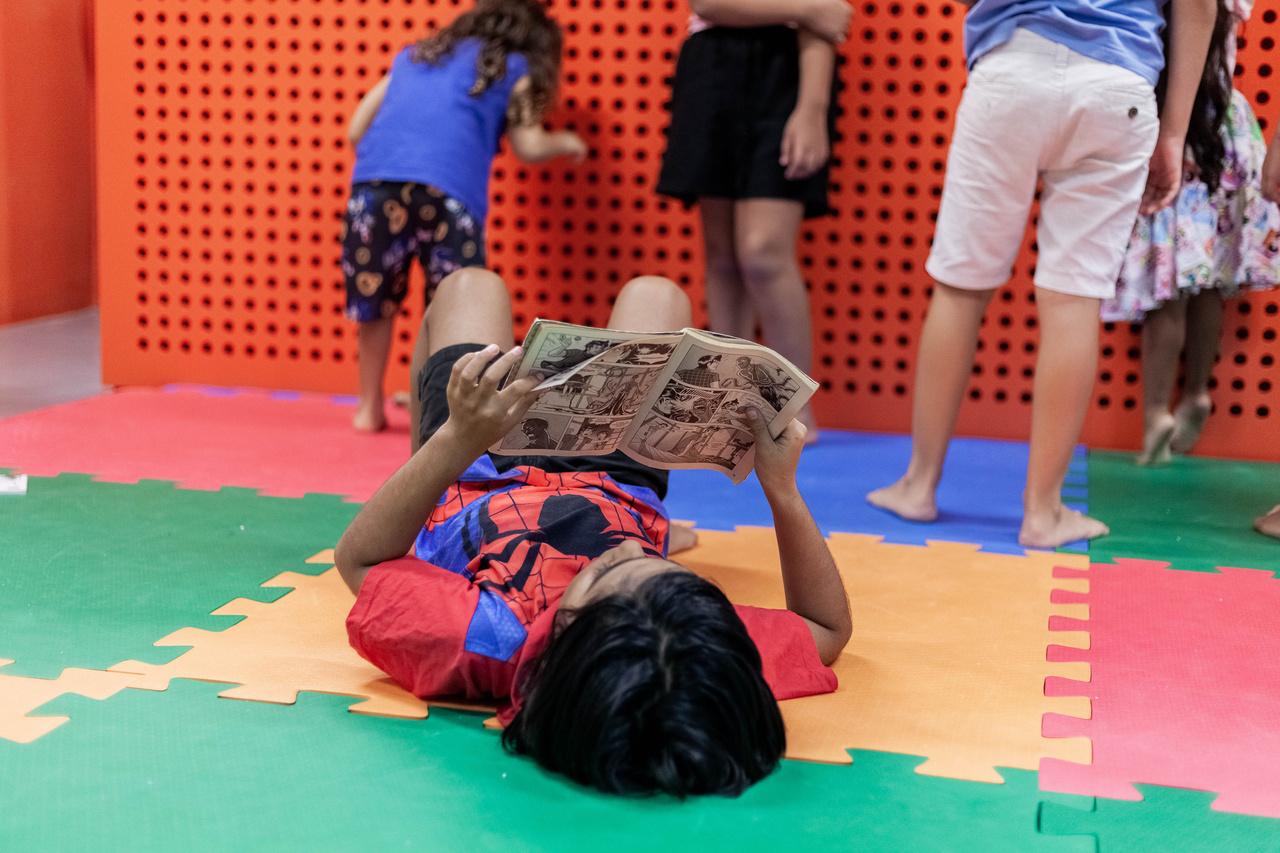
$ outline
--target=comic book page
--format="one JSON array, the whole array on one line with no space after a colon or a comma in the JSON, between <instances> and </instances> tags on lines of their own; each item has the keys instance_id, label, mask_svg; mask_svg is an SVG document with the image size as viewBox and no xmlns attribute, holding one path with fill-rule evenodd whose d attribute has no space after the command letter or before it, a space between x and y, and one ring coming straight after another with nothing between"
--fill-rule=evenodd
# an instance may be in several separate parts
<instances>
[{"instance_id":1,"label":"comic book page","mask_svg":"<svg viewBox=\"0 0 1280 853\"><path fill-rule=\"evenodd\" d=\"M737 483L747 476L754 463L754 438L747 415L752 408L762 412L769 421L771 433L776 435L793 419L816 389L818 385L776 353L749 342L713 337L691 331L673 356L668 378L656 392L652 403L624 438L623 452L639 461L661 468L707 468L723 471Z\"/></svg>"},{"instance_id":2,"label":"comic book page","mask_svg":"<svg viewBox=\"0 0 1280 853\"><path fill-rule=\"evenodd\" d=\"M575 455L602 455L613 452L669 361L682 334L640 335L538 320L526 340L526 353L511 379L529 376L539 379L544 391L519 425L490 450L500 454Z\"/></svg>"},{"instance_id":3,"label":"comic book page","mask_svg":"<svg viewBox=\"0 0 1280 853\"><path fill-rule=\"evenodd\" d=\"M619 449L640 462L664 469L699 468L723 471L737 482L746 477L754 463L754 438L747 419L749 409L763 411L775 436L800 411L818 385L776 352L748 341L691 330L654 335L642 335L537 320L526 339L525 354L511 378L531 376L539 380L543 392L518 425L490 450L507 455L605 455Z\"/></svg>"}]
</instances>

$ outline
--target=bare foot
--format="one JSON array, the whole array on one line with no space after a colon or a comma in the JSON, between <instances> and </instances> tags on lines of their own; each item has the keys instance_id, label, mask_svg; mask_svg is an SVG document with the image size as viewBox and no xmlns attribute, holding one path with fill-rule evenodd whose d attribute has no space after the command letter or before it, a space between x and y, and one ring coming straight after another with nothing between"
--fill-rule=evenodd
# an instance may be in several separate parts
<instances>
[{"instance_id":1,"label":"bare foot","mask_svg":"<svg viewBox=\"0 0 1280 853\"><path fill-rule=\"evenodd\" d=\"M1136 459L1138 465L1146 466L1164 464L1168 463L1171 459L1170 444L1176 429L1177 423L1173 415L1167 412L1161 412L1145 426L1143 449Z\"/></svg>"},{"instance_id":2,"label":"bare foot","mask_svg":"<svg viewBox=\"0 0 1280 853\"><path fill-rule=\"evenodd\" d=\"M1280 539L1280 504L1268 513L1256 519L1254 523L1254 527L1258 532L1268 536Z\"/></svg>"},{"instance_id":3,"label":"bare foot","mask_svg":"<svg viewBox=\"0 0 1280 853\"><path fill-rule=\"evenodd\" d=\"M910 483L905 477L892 485L870 492L866 497L867 502L873 506L890 512L905 520L921 522L931 522L936 520L938 516L935 494L933 488L924 488Z\"/></svg>"},{"instance_id":4,"label":"bare foot","mask_svg":"<svg viewBox=\"0 0 1280 853\"><path fill-rule=\"evenodd\" d=\"M358 406L352 421L352 425L357 432L368 433L376 433L386 429L387 423L382 401L378 401L376 405L371 403L367 404L362 402Z\"/></svg>"},{"instance_id":5,"label":"bare foot","mask_svg":"<svg viewBox=\"0 0 1280 853\"><path fill-rule=\"evenodd\" d=\"M698 536L692 525L680 522L672 522L669 532L668 547L668 556L692 549L698 543Z\"/></svg>"},{"instance_id":6,"label":"bare foot","mask_svg":"<svg viewBox=\"0 0 1280 853\"><path fill-rule=\"evenodd\" d=\"M1175 413L1176 425L1170 444L1172 451L1179 453L1188 453L1193 449L1212 411L1212 402L1208 394L1202 394L1195 397L1182 400L1178 406Z\"/></svg>"},{"instance_id":7,"label":"bare foot","mask_svg":"<svg viewBox=\"0 0 1280 853\"><path fill-rule=\"evenodd\" d=\"M1103 522L1061 505L1055 511L1038 516L1026 515L1019 536L1019 542L1023 547L1042 549L1054 549L1072 542L1094 539L1109 534L1110 530Z\"/></svg>"},{"instance_id":8,"label":"bare foot","mask_svg":"<svg viewBox=\"0 0 1280 853\"><path fill-rule=\"evenodd\" d=\"M818 427L812 411L812 406L805 406L798 415L797 418L807 429L804 442L806 446L814 445L819 441L820 435Z\"/></svg>"}]
</instances>

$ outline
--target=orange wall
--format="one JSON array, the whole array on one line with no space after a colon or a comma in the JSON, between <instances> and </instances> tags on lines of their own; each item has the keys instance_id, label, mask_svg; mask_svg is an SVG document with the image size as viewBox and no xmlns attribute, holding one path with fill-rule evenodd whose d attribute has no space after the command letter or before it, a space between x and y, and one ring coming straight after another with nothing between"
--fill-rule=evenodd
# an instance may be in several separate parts
<instances>
[{"instance_id":1,"label":"orange wall","mask_svg":"<svg viewBox=\"0 0 1280 853\"><path fill-rule=\"evenodd\" d=\"M0 323L13 322L85 307L93 303L92 228L94 209L91 118L90 0L3 0L0 4Z\"/></svg>"}]
</instances>

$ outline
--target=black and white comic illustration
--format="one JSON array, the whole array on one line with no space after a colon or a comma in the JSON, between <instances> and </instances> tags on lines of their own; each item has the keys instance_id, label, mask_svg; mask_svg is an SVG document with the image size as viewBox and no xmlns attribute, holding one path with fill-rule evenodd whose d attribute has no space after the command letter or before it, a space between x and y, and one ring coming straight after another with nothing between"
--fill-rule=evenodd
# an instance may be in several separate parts
<instances>
[{"instance_id":1,"label":"black and white comic illustration","mask_svg":"<svg viewBox=\"0 0 1280 853\"><path fill-rule=\"evenodd\" d=\"M612 452L629 424L626 419L577 417L570 422L558 449L564 451L602 455Z\"/></svg>"},{"instance_id":2,"label":"black and white comic illustration","mask_svg":"<svg viewBox=\"0 0 1280 853\"><path fill-rule=\"evenodd\" d=\"M558 411L592 415L629 416L634 415L650 389L653 381L660 372L660 368L634 368L600 362L588 366L570 376L562 383L545 391L535 405L532 411Z\"/></svg>"},{"instance_id":3,"label":"black and white comic illustration","mask_svg":"<svg viewBox=\"0 0 1280 853\"><path fill-rule=\"evenodd\" d=\"M686 385L673 380L663 390L652 410L668 420L683 423L705 423L710 421L725 397L727 393Z\"/></svg>"},{"instance_id":4,"label":"black and white comic illustration","mask_svg":"<svg viewBox=\"0 0 1280 853\"><path fill-rule=\"evenodd\" d=\"M499 446L502 451L518 453L532 453L556 449L563 438L571 418L567 415L530 412L516 429L506 435Z\"/></svg>"},{"instance_id":5,"label":"black and white comic illustration","mask_svg":"<svg viewBox=\"0 0 1280 853\"><path fill-rule=\"evenodd\" d=\"M782 411L801 386L779 365L743 354L737 355L711 351L698 346L690 348L676 369L675 375L684 383L705 388L750 390L757 394L775 411Z\"/></svg>"},{"instance_id":6,"label":"black and white comic illustration","mask_svg":"<svg viewBox=\"0 0 1280 853\"><path fill-rule=\"evenodd\" d=\"M640 341L621 345L613 350L601 360L622 365L643 366L665 365L677 344L675 343L649 342Z\"/></svg>"},{"instance_id":7,"label":"black and white comic illustration","mask_svg":"<svg viewBox=\"0 0 1280 853\"><path fill-rule=\"evenodd\" d=\"M751 433L728 426L685 424L671 421L651 414L634 434L627 448L636 456L664 463L711 464L731 472L740 464L745 456L753 447L754 439Z\"/></svg>"},{"instance_id":8,"label":"black and white comic illustration","mask_svg":"<svg viewBox=\"0 0 1280 853\"><path fill-rule=\"evenodd\" d=\"M541 381L568 370L589 359L599 355L622 341L604 336L599 337L583 334L573 334L557 331L550 331L541 336L535 344L536 348L529 374L536 377Z\"/></svg>"}]
</instances>

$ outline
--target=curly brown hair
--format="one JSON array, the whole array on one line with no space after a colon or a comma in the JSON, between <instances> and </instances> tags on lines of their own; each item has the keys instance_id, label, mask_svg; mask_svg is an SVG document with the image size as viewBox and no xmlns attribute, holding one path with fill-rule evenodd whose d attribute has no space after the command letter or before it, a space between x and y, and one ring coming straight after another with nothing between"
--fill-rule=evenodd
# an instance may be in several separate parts
<instances>
[{"instance_id":1,"label":"curly brown hair","mask_svg":"<svg viewBox=\"0 0 1280 853\"><path fill-rule=\"evenodd\" d=\"M481 39L482 45L477 61L477 77L468 94L474 97L482 94L506 75L508 56L522 53L528 61L529 89L513 100L508 112L508 120L514 125L526 125L538 122L553 104L559 76L562 45L562 31L558 24L550 18L541 0L477 0L475 7L457 17L450 25L416 43L413 53L413 60L434 65L449 55L460 42L469 38Z\"/></svg>"}]
</instances>

